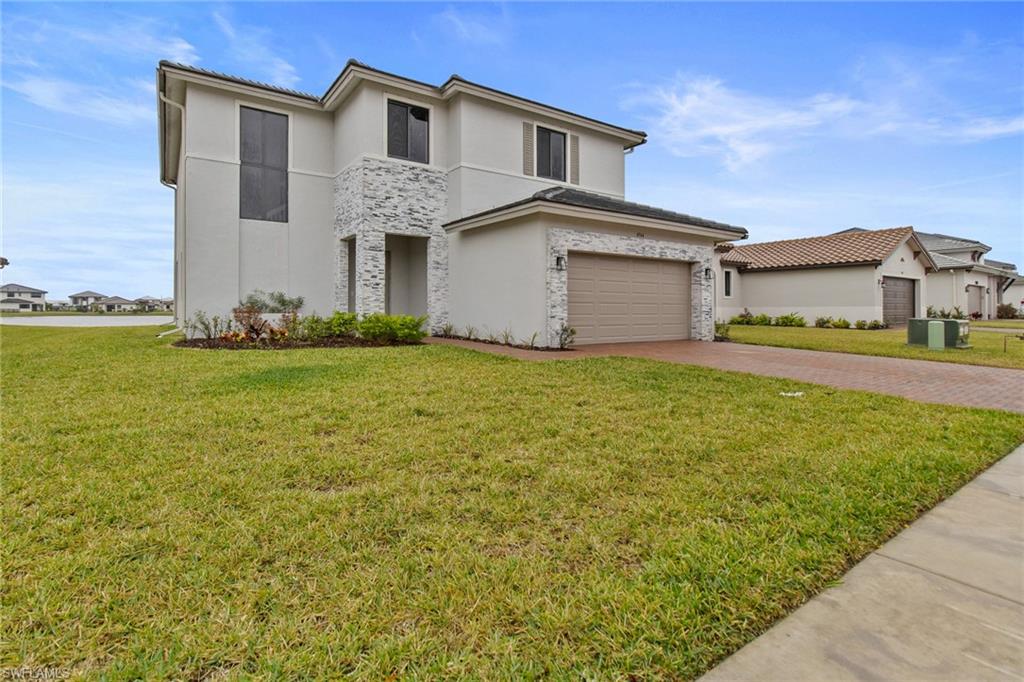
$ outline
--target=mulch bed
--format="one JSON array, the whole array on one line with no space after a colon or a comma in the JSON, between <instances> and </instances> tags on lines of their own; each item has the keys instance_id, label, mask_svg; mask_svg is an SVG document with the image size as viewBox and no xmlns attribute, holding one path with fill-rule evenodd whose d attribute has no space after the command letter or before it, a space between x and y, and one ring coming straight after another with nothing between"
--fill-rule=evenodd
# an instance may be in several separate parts
<instances>
[{"instance_id":1,"label":"mulch bed","mask_svg":"<svg viewBox=\"0 0 1024 682\"><path fill-rule=\"evenodd\" d=\"M525 350L545 352L565 352L575 350L569 346L565 348L541 346L531 346L527 344L518 343L504 343L500 341L480 338L470 338L465 336L440 334L434 336L437 338L444 338L501 346Z\"/></svg>"},{"instance_id":2,"label":"mulch bed","mask_svg":"<svg viewBox=\"0 0 1024 682\"><path fill-rule=\"evenodd\" d=\"M188 348L224 350L280 350L306 348L378 347L390 346L423 345L419 342L402 342L372 341L357 337L331 337L316 341L294 340L284 340L272 342L266 339L255 342L238 342L216 338L212 339L198 338L180 340L171 344L174 346Z\"/></svg>"}]
</instances>

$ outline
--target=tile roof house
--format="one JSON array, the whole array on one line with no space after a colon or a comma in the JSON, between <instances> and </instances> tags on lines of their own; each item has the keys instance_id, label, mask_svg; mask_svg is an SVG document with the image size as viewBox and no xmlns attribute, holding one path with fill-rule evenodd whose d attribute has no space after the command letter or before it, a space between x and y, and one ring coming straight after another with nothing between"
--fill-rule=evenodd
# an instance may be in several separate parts
<instances>
[{"instance_id":1,"label":"tile roof house","mask_svg":"<svg viewBox=\"0 0 1024 682\"><path fill-rule=\"evenodd\" d=\"M105 312L125 312L138 310L139 306L135 301L118 296L109 296L101 299L95 303L96 307Z\"/></svg>"},{"instance_id":2,"label":"tile roof house","mask_svg":"<svg viewBox=\"0 0 1024 682\"><path fill-rule=\"evenodd\" d=\"M27 312L42 311L46 309L46 297L47 291L14 283L0 285L0 311L9 312Z\"/></svg>"},{"instance_id":3,"label":"tile roof house","mask_svg":"<svg viewBox=\"0 0 1024 682\"><path fill-rule=\"evenodd\" d=\"M715 244L746 237L742 228L625 200L625 154L645 143L647 134L453 76L436 86L350 61L322 95L310 94L171 62L158 64L160 181L175 190L175 316L179 325L198 311L224 315L252 290L279 291L306 299L302 313L328 314L333 310L425 314L434 332L448 324L496 334L506 330L517 339L537 337L539 345L555 345L564 326L577 328L577 343L713 337L714 304L712 271Z\"/></svg>"},{"instance_id":4,"label":"tile roof house","mask_svg":"<svg viewBox=\"0 0 1024 682\"><path fill-rule=\"evenodd\" d=\"M1013 288L1020 279L1014 264L985 258L991 247L979 241L965 237L919 232L918 236L937 264L936 272L929 274L929 290L927 304L937 310L952 310L956 308L972 318L991 319L997 316L997 306L1005 301L1019 307L1023 304L1024 292Z\"/></svg>"},{"instance_id":5,"label":"tile roof house","mask_svg":"<svg viewBox=\"0 0 1024 682\"><path fill-rule=\"evenodd\" d=\"M911 317L923 315L927 293L926 276L937 266L910 226L877 230L848 230L831 235L720 247L716 275L716 293L719 319L726 320L746 309L755 314L766 313L772 317L794 312L802 315L811 324L816 317L842 317L852 322L879 320L891 325L902 325Z\"/></svg>"}]
</instances>

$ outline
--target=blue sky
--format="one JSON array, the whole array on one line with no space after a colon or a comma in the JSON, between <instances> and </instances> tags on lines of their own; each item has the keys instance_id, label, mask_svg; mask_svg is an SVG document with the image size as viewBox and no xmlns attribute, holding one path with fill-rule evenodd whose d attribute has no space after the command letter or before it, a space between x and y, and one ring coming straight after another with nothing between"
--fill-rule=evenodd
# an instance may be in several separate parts
<instances>
[{"instance_id":1,"label":"blue sky","mask_svg":"<svg viewBox=\"0 0 1024 682\"><path fill-rule=\"evenodd\" d=\"M431 4L2 4L2 97L3 255L12 260L2 279L48 289L54 299L85 288L127 296L171 294L172 192L158 183L154 74L158 59L171 59L321 94L349 57L417 79L440 83L451 73L604 120L649 131L650 140L627 159L627 198L748 227L753 241L821 234L852 226L879 227L902 225L978 238L993 246L992 257L1024 264L1024 4L1014 4Z\"/></svg>"}]
</instances>

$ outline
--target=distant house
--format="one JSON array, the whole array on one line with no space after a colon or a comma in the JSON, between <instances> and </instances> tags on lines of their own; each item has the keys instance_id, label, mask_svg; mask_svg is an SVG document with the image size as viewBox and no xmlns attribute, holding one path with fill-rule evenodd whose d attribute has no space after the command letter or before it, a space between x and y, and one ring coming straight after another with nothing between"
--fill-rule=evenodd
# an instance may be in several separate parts
<instances>
[{"instance_id":1,"label":"distant house","mask_svg":"<svg viewBox=\"0 0 1024 682\"><path fill-rule=\"evenodd\" d=\"M716 291L718 319L726 320L746 309L755 314L781 315L798 312L810 324L818 317L842 317L852 322L880 320L890 325L904 325L909 318L924 315L927 297L926 276L937 267L911 226L870 231L857 229L823 236L732 246L719 246Z\"/></svg>"},{"instance_id":2,"label":"distant house","mask_svg":"<svg viewBox=\"0 0 1024 682\"><path fill-rule=\"evenodd\" d=\"M0 311L9 312L25 312L42 311L46 309L46 291L14 283L0 285Z\"/></svg>"},{"instance_id":3,"label":"distant house","mask_svg":"<svg viewBox=\"0 0 1024 682\"><path fill-rule=\"evenodd\" d=\"M105 297L97 301L95 305L101 310L108 312L125 312L134 311L139 308L139 304L135 301L116 296Z\"/></svg>"},{"instance_id":4,"label":"distant house","mask_svg":"<svg viewBox=\"0 0 1024 682\"><path fill-rule=\"evenodd\" d=\"M144 296L134 300L139 305L140 309L147 311L169 311L173 309L173 299L165 298L158 298L150 296Z\"/></svg>"},{"instance_id":5,"label":"distant house","mask_svg":"<svg viewBox=\"0 0 1024 682\"><path fill-rule=\"evenodd\" d=\"M929 274L927 304L937 310L958 308L966 315L983 319L991 319L997 317L997 306L1005 301L1019 306L1020 302L1006 296L1008 290L1019 277L1014 264L985 259L985 254L991 250L990 246L973 239L948 235L919 232L918 236L937 264L936 272Z\"/></svg>"},{"instance_id":6,"label":"distant house","mask_svg":"<svg viewBox=\"0 0 1024 682\"><path fill-rule=\"evenodd\" d=\"M69 298L72 306L83 309L88 308L95 304L102 299L107 297L103 294L88 290L72 294Z\"/></svg>"}]
</instances>

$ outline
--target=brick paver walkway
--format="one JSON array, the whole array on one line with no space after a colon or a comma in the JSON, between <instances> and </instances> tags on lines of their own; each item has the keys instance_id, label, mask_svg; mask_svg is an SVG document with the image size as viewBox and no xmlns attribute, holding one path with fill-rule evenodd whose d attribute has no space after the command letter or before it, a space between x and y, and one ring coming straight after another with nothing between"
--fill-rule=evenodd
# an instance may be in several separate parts
<instances>
[{"instance_id":1,"label":"brick paver walkway","mask_svg":"<svg viewBox=\"0 0 1024 682\"><path fill-rule=\"evenodd\" d=\"M639 357L791 379L843 388L871 391L926 402L999 409L1024 413L1024 370L997 368L938 362L728 343L680 341L591 345L564 352L523 350L483 343L431 338L427 342L449 344L529 360L552 360L602 356Z\"/></svg>"}]
</instances>

